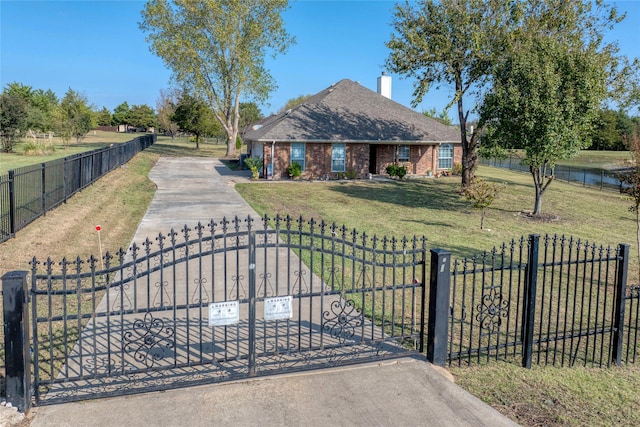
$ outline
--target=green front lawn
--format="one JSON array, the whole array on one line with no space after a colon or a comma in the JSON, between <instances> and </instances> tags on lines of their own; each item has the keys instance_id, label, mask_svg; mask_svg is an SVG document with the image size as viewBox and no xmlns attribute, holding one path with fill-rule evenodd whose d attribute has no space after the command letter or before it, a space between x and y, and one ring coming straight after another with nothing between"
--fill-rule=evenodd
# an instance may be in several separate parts
<instances>
[{"instance_id":1,"label":"green front lawn","mask_svg":"<svg viewBox=\"0 0 640 427\"><path fill-rule=\"evenodd\" d=\"M468 256L531 233L546 234L563 234L603 245L632 244L632 258L629 273L630 283L638 283L634 215L627 210L631 203L618 193L598 190L561 182L554 182L544 196L543 213L552 214L554 218L544 221L529 218L525 213L533 207L534 193L530 175L497 168L481 167L477 174L488 181L503 182L508 185L487 212L486 229L480 230L480 214L459 194L460 178L449 178L396 181L265 182L236 185L238 190L259 214L302 216L354 228L369 235L399 237L426 234L430 248L440 247L451 250L455 257ZM528 426L640 425L640 403L637 398L640 387L640 365L607 369L567 368L534 366L530 371L513 364L498 361L476 366L450 368L458 384L518 423Z\"/></svg>"}]
</instances>

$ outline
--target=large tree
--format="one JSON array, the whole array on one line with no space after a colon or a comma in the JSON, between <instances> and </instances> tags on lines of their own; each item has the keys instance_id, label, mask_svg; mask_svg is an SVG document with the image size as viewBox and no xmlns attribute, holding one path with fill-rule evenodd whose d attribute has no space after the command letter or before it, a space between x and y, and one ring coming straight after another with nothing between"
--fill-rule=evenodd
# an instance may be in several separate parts
<instances>
[{"instance_id":1,"label":"large tree","mask_svg":"<svg viewBox=\"0 0 640 427\"><path fill-rule=\"evenodd\" d=\"M96 111L95 114L96 124L99 126L111 126L112 124L112 116L111 112L106 108L108 107L103 106L103 107L100 111Z\"/></svg>"},{"instance_id":2,"label":"large tree","mask_svg":"<svg viewBox=\"0 0 640 427\"><path fill-rule=\"evenodd\" d=\"M113 125L117 126L122 125L126 125L130 124L129 121L129 117L131 109L128 103L125 101L118 105L114 110L112 117Z\"/></svg>"},{"instance_id":3,"label":"large tree","mask_svg":"<svg viewBox=\"0 0 640 427\"><path fill-rule=\"evenodd\" d=\"M557 0L531 1L521 24L506 49L505 59L496 67L492 90L488 93L480 110L480 125L491 127L490 142L505 146L516 144L525 150L524 162L528 165L534 181L535 197L533 215L541 215L543 194L553 180L556 161L571 157L590 145L592 127L611 86L611 77L616 75L615 45L602 44L602 31L619 21L614 8L598 5L593 9L590 1L582 2Z\"/></svg>"},{"instance_id":4,"label":"large tree","mask_svg":"<svg viewBox=\"0 0 640 427\"><path fill-rule=\"evenodd\" d=\"M413 105L417 106L432 87L438 88L442 84L454 90L450 105L456 104L463 152L462 159L462 184L465 188L472 183L478 159L477 151L480 131L477 127L470 135L467 129L469 115L475 108L477 97L492 74L492 67L498 62L503 50L504 38L512 26L517 22L518 7L508 0L419 0L396 5L392 24L395 32L386 44L391 51L386 64L391 71L414 78L415 86ZM474 105L469 109L468 100Z\"/></svg>"},{"instance_id":5,"label":"large tree","mask_svg":"<svg viewBox=\"0 0 640 427\"><path fill-rule=\"evenodd\" d=\"M29 129L34 131L47 132L51 131L54 126L53 119L53 113L58 104L58 100L55 94L50 90L45 91L41 89L34 90L32 87L17 82L13 82L6 85L5 92L11 97L17 97L22 98L25 104L27 115L23 124L24 131Z\"/></svg>"},{"instance_id":6,"label":"large tree","mask_svg":"<svg viewBox=\"0 0 640 427\"><path fill-rule=\"evenodd\" d=\"M157 122L157 117L153 109L149 106L145 104L140 105L133 105L130 110L128 116L129 124L137 128L141 128L146 130L152 127L155 127Z\"/></svg>"},{"instance_id":7,"label":"large tree","mask_svg":"<svg viewBox=\"0 0 640 427\"><path fill-rule=\"evenodd\" d=\"M12 152L15 144L17 140L24 131L28 116L28 103L22 95L5 90L0 96L0 144L3 152Z\"/></svg>"},{"instance_id":8,"label":"large tree","mask_svg":"<svg viewBox=\"0 0 640 427\"><path fill-rule=\"evenodd\" d=\"M215 134L220 127L209 106L202 99L186 94L183 94L175 111L170 120L176 122L181 130L194 134L196 138L196 149L198 149L201 137Z\"/></svg>"},{"instance_id":9,"label":"large tree","mask_svg":"<svg viewBox=\"0 0 640 427\"><path fill-rule=\"evenodd\" d=\"M264 101L275 86L270 74L265 68L264 60L267 50L274 54L284 52L293 40L285 30L281 14L288 6L287 0L208 0L204 1L176 0L151 0L144 6L140 28L145 32L152 52L161 58L172 71L174 79L182 86L205 99L227 134L227 156L235 156L236 144L240 118L239 107L241 97L247 97L259 102Z\"/></svg>"},{"instance_id":10,"label":"large tree","mask_svg":"<svg viewBox=\"0 0 640 427\"><path fill-rule=\"evenodd\" d=\"M86 96L70 88L69 88L64 97L61 101L58 107L58 131L66 142L71 136L75 139L78 144L86 134L93 126L93 113L91 108L88 103Z\"/></svg>"},{"instance_id":11,"label":"large tree","mask_svg":"<svg viewBox=\"0 0 640 427\"><path fill-rule=\"evenodd\" d=\"M158 122L161 129L160 130L174 138L179 129L177 123L172 118L178 104L178 91L169 89L171 90L160 90L160 95L156 102L156 106Z\"/></svg>"},{"instance_id":12,"label":"large tree","mask_svg":"<svg viewBox=\"0 0 640 427\"><path fill-rule=\"evenodd\" d=\"M282 113L299 105L303 103L307 100L312 96L311 94L308 94L304 95L300 95L296 97L289 99L285 104L285 105L278 110L278 114Z\"/></svg>"},{"instance_id":13,"label":"large tree","mask_svg":"<svg viewBox=\"0 0 640 427\"><path fill-rule=\"evenodd\" d=\"M239 108L240 115L239 122L239 129L242 130L255 123L263 119L264 117L258 105L252 102L241 102Z\"/></svg>"}]
</instances>

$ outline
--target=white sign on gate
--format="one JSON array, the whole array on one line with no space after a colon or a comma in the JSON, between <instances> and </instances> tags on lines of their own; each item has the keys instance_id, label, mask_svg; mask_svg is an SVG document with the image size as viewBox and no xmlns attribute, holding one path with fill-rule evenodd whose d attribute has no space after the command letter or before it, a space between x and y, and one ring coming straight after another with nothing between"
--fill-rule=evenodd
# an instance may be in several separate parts
<instances>
[{"instance_id":1,"label":"white sign on gate","mask_svg":"<svg viewBox=\"0 0 640 427\"><path fill-rule=\"evenodd\" d=\"M209 304L209 326L221 326L237 324L239 321L239 302L237 301L215 302Z\"/></svg>"},{"instance_id":2,"label":"white sign on gate","mask_svg":"<svg viewBox=\"0 0 640 427\"><path fill-rule=\"evenodd\" d=\"M275 320L290 319L293 317L292 306L292 296L287 296L268 298L264 300L264 320Z\"/></svg>"}]
</instances>

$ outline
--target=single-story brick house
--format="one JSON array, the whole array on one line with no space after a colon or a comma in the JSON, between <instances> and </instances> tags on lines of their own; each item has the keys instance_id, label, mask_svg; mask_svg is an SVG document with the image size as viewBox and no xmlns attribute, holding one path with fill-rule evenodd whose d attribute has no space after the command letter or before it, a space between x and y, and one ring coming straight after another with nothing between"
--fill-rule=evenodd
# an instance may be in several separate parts
<instances>
[{"instance_id":1,"label":"single-story brick house","mask_svg":"<svg viewBox=\"0 0 640 427\"><path fill-rule=\"evenodd\" d=\"M302 165L302 178L321 179L349 176L363 178L372 175L385 174L386 166L394 163L407 166L408 175L436 175L451 169L454 163L460 163L462 155L459 131L456 127L448 126L395 102L390 99L390 78L384 75L378 79L378 93L346 78L311 97L301 104L280 114L271 116L252 126L243 137L248 146L248 155L261 157L263 161L263 177L279 179L288 176L287 169L291 163L296 162Z\"/></svg>"}]
</instances>

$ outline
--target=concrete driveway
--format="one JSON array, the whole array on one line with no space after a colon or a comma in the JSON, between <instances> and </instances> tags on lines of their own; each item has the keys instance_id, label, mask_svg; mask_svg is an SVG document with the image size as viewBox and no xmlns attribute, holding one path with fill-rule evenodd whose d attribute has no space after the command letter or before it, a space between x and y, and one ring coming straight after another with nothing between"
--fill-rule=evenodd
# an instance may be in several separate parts
<instances>
[{"instance_id":1,"label":"concrete driveway","mask_svg":"<svg viewBox=\"0 0 640 427\"><path fill-rule=\"evenodd\" d=\"M423 359L405 358L396 360L226 383L119 397L62 404L36 408L32 423L34 427L47 426L289 426L339 425L344 426L495 426L516 424L454 384ZM258 216L234 189L235 183L249 180L249 172L231 173L218 159L162 157L152 170L149 177L159 186L155 196L132 241L139 244L149 237L188 225L207 222L211 219Z\"/></svg>"}]
</instances>

